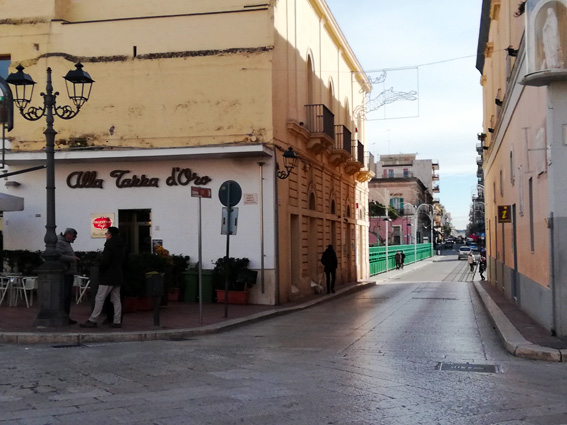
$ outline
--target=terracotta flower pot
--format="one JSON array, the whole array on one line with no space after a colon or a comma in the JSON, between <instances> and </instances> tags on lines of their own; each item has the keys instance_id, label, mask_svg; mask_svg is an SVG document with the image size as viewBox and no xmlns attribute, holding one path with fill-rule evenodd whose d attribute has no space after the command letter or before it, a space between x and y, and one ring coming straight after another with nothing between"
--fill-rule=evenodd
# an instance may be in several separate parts
<instances>
[{"instance_id":1,"label":"terracotta flower pot","mask_svg":"<svg viewBox=\"0 0 567 425\"><path fill-rule=\"evenodd\" d=\"M228 291L228 304L248 304L248 291ZM225 291L216 289L217 297L217 303L225 303Z\"/></svg>"}]
</instances>

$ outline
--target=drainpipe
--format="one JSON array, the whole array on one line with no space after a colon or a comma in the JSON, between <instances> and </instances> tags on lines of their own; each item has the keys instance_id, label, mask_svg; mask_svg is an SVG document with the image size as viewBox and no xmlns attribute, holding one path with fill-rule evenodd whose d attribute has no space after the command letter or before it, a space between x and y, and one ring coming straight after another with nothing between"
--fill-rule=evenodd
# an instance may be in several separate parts
<instances>
[{"instance_id":1,"label":"drainpipe","mask_svg":"<svg viewBox=\"0 0 567 425\"><path fill-rule=\"evenodd\" d=\"M275 296L275 305L280 305L280 267L279 244L279 227L278 188L277 165L276 153L274 149L272 160L273 164L273 169L274 201L274 224L275 228L274 237L274 244L275 262L274 266L275 272L274 278Z\"/></svg>"},{"instance_id":2,"label":"drainpipe","mask_svg":"<svg viewBox=\"0 0 567 425\"><path fill-rule=\"evenodd\" d=\"M554 246L553 212L550 212L548 219L549 239L550 262L549 268L550 282L552 294L552 329L551 331L552 335L556 335L557 326L557 322L556 299L556 290L554 270L555 265Z\"/></svg>"},{"instance_id":3,"label":"drainpipe","mask_svg":"<svg viewBox=\"0 0 567 425\"><path fill-rule=\"evenodd\" d=\"M260 225L261 247L261 268L260 272L261 282L261 293L264 294L265 292L265 269L264 258L265 260L264 249L265 242L264 235L264 216L263 193L263 179L264 181L263 172L263 168L264 162L258 162L260 169L260 179L259 183L260 189L260 197L259 201L260 205Z\"/></svg>"}]
</instances>

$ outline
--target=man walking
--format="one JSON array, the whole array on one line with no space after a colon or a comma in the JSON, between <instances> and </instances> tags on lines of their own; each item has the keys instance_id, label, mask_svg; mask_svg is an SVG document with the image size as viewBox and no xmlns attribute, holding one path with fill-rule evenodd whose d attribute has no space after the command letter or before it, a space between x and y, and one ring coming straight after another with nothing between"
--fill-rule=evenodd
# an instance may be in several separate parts
<instances>
[{"instance_id":1,"label":"man walking","mask_svg":"<svg viewBox=\"0 0 567 425\"><path fill-rule=\"evenodd\" d=\"M99 268L99 285L95 300L95 306L89 319L79 326L86 328L97 328L97 320L103 308L105 298L110 294L110 300L114 306L114 315L113 322L110 326L114 328L121 328L121 314L120 287L124 281L123 266L125 251L125 246L119 232L119 229L115 227L108 227L106 234L106 241L102 255L102 259Z\"/></svg>"},{"instance_id":2,"label":"man walking","mask_svg":"<svg viewBox=\"0 0 567 425\"><path fill-rule=\"evenodd\" d=\"M64 297L63 302L64 310L69 318L68 317L68 322L70 325L78 323L70 318L70 311L72 296L74 277L77 273L77 262L79 258L75 254L71 245L77 237L77 231L72 228L67 228L63 233L59 235L56 247L57 251L60 253L59 262L63 265L64 281Z\"/></svg>"},{"instance_id":3,"label":"man walking","mask_svg":"<svg viewBox=\"0 0 567 425\"><path fill-rule=\"evenodd\" d=\"M334 250L333 245L328 245L327 249L324 252L321 259L321 262L324 266L324 271L326 275L327 294L331 293L335 293L334 289L336 277L336 271L338 264L337 256Z\"/></svg>"}]
</instances>

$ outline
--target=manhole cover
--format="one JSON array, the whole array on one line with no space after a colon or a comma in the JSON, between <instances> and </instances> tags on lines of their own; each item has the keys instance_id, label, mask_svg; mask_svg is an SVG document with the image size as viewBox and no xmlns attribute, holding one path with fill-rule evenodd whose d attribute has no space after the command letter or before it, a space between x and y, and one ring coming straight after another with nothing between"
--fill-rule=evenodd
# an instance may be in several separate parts
<instances>
[{"instance_id":1,"label":"manhole cover","mask_svg":"<svg viewBox=\"0 0 567 425\"><path fill-rule=\"evenodd\" d=\"M439 362L436 366L436 370L447 371L475 372L482 373L502 373L500 366L496 365L474 364L464 363L447 363Z\"/></svg>"}]
</instances>

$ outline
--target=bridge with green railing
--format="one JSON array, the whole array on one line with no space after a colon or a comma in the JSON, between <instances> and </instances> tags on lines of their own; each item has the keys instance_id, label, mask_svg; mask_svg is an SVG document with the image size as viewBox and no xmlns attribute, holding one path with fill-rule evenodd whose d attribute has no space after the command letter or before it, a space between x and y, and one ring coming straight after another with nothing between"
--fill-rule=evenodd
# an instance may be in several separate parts
<instances>
[{"instance_id":1,"label":"bridge with green railing","mask_svg":"<svg viewBox=\"0 0 567 425\"><path fill-rule=\"evenodd\" d=\"M433 247L431 243L423 243L425 244L409 245L393 245L388 247L387 256L386 254L386 246L374 246L370 247L370 275L372 276L396 268L395 259L395 255L397 251L402 251L406 254L404 264L408 264L423 260L433 256Z\"/></svg>"}]
</instances>

